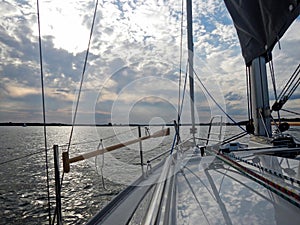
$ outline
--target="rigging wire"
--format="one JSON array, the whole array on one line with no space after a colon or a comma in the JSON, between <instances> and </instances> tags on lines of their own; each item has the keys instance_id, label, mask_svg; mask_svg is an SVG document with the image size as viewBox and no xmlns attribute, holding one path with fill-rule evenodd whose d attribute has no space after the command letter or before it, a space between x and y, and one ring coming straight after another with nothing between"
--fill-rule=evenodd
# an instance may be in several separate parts
<instances>
[{"instance_id":1,"label":"rigging wire","mask_svg":"<svg viewBox=\"0 0 300 225\"><path fill-rule=\"evenodd\" d=\"M184 172L185 171L181 171L181 173L185 179L194 197L194 198L198 204L203 214L204 218L205 218L207 223L210 225L210 223L205 212L204 211L200 202L190 182L186 176Z\"/></svg>"},{"instance_id":2,"label":"rigging wire","mask_svg":"<svg viewBox=\"0 0 300 225\"><path fill-rule=\"evenodd\" d=\"M182 65L182 59L183 39L183 18L184 14L183 13L184 3L183 3L184 1L182 0L181 9L181 17L180 34L180 58L179 67L180 71L179 78L179 82L178 99L178 115L177 122L178 126L180 126L180 121L181 113L180 115L181 106L180 101L181 103L181 83L182 69L181 71ZM178 133L179 131L179 127L178 128Z\"/></svg>"},{"instance_id":3,"label":"rigging wire","mask_svg":"<svg viewBox=\"0 0 300 225\"><path fill-rule=\"evenodd\" d=\"M291 96L300 84L300 75L299 77L300 71L300 64L299 64L296 69L291 76L281 92L278 97L278 101L275 101L275 102L272 107L272 110L277 111L281 110L283 106Z\"/></svg>"},{"instance_id":4,"label":"rigging wire","mask_svg":"<svg viewBox=\"0 0 300 225\"><path fill-rule=\"evenodd\" d=\"M273 62L271 59L268 64L269 64L269 66L272 82L273 88L275 100L277 101L278 100L277 91L276 85L275 74Z\"/></svg>"},{"instance_id":5,"label":"rigging wire","mask_svg":"<svg viewBox=\"0 0 300 225\"><path fill-rule=\"evenodd\" d=\"M180 116L181 117L183 109L183 107L185 96L186 91L187 79L188 73L187 75L188 62L186 65L186 70L184 83L184 87L182 95L184 96L182 96L182 100L181 102L179 114Z\"/></svg>"},{"instance_id":6,"label":"rigging wire","mask_svg":"<svg viewBox=\"0 0 300 225\"><path fill-rule=\"evenodd\" d=\"M34 155L40 154L45 152L45 148L43 147L44 148L32 149L26 149L26 151L36 151L22 156L7 160L7 161L0 162L0 166L8 163L20 160L26 158L28 158ZM134 128L129 131L126 131L128 130L112 135L101 139L104 140L110 139L112 138L125 133L136 130L138 128ZM99 140L91 140L93 141L88 141L73 143L71 144L72 146L88 144L93 143L99 143ZM57 146L60 148L66 147L69 145L67 144ZM52 148L47 148L47 151L50 151L51 149Z\"/></svg>"},{"instance_id":7,"label":"rigging wire","mask_svg":"<svg viewBox=\"0 0 300 225\"><path fill-rule=\"evenodd\" d=\"M236 171L237 170L227 168L224 172L221 171L216 169L215 171L223 176L222 180L225 176L231 179L241 185L244 186L262 198L269 202L273 204L275 203L274 200L268 198L264 195L254 188L248 185L235 177L228 174L226 173L229 172L230 172L234 174L240 174L240 172ZM222 184L221 182L220 191L221 189Z\"/></svg>"},{"instance_id":8,"label":"rigging wire","mask_svg":"<svg viewBox=\"0 0 300 225\"><path fill-rule=\"evenodd\" d=\"M95 6L93 17L92 24L90 32L89 40L88 45L86 52L84 64L83 70L81 76L80 86L77 98L75 110L72 123L72 126L69 139L67 150L67 152L69 152L73 135L75 123L80 99L83 83L85 72L86 69L89 52L91 42L93 31L95 20L97 12L98 0L97 0ZM63 172L61 180L61 187L63 182L64 176L65 173Z\"/></svg>"},{"instance_id":9,"label":"rigging wire","mask_svg":"<svg viewBox=\"0 0 300 225\"><path fill-rule=\"evenodd\" d=\"M180 141L180 126L181 120L182 108L184 97L186 85L186 81L187 73L185 77L185 78L183 94L182 103L181 102L181 86L182 78L181 80L182 74L182 69L183 47L183 26L184 8L184 0L182 0L181 3L181 14L180 33L180 45L179 72L180 72L179 76L178 95L178 100L177 119L177 124L176 126L176 121L174 121L175 125L175 130L176 130L173 141L171 154L175 145L175 142L178 142L176 143L177 145Z\"/></svg>"},{"instance_id":10,"label":"rigging wire","mask_svg":"<svg viewBox=\"0 0 300 225\"><path fill-rule=\"evenodd\" d=\"M185 165L184 164L184 168L188 170L191 174L195 176L195 178L197 178L205 188L214 200L217 201L216 198L211 192L207 186L198 175Z\"/></svg>"},{"instance_id":11,"label":"rigging wire","mask_svg":"<svg viewBox=\"0 0 300 225\"><path fill-rule=\"evenodd\" d=\"M291 93L292 95L291 90L287 96L287 94L288 90L291 86L294 81L295 83L295 80L297 77L300 71L300 65L299 63L296 69L293 73L291 77L289 79L287 83L279 95L278 99L284 98L282 97L286 96L290 97ZM299 84L300 77L299 79L298 77L298 81L297 79L295 86L294 84L294 88L298 86Z\"/></svg>"},{"instance_id":12,"label":"rigging wire","mask_svg":"<svg viewBox=\"0 0 300 225\"><path fill-rule=\"evenodd\" d=\"M276 85L275 74L274 67L272 59L270 59L268 65L269 63L269 67L272 81L274 94L275 99L276 103L278 101L277 90ZM278 109L277 114L277 116L280 124L280 113ZM269 58L269 54L267 54L268 56Z\"/></svg>"},{"instance_id":13,"label":"rigging wire","mask_svg":"<svg viewBox=\"0 0 300 225\"><path fill-rule=\"evenodd\" d=\"M95 6L94 12L90 34L89 38L88 45L86 52L83 69L81 76L81 78L80 85L76 102L75 110L72 123L72 126L69 139L68 147L67 151L69 152L72 139L74 128L76 120L78 109L81 93L86 69L88 58L90 47L90 46L92 39L93 30L96 16L97 12L98 0L97 0Z\"/></svg>"},{"instance_id":14,"label":"rigging wire","mask_svg":"<svg viewBox=\"0 0 300 225\"><path fill-rule=\"evenodd\" d=\"M281 110L292 114L299 115L300 115L300 113L295 112L290 110L285 109L281 109Z\"/></svg>"},{"instance_id":15,"label":"rigging wire","mask_svg":"<svg viewBox=\"0 0 300 225\"><path fill-rule=\"evenodd\" d=\"M187 72L185 76L183 95L181 103L181 94L182 72L182 68L183 48L183 30L184 6L184 0L182 0L181 3L181 12L180 31L180 47L179 66L179 76L178 95L178 100L177 119L177 126L175 120L175 130L176 130L173 141L171 154L175 145L176 139L178 144L179 141L180 143L180 129L181 117L183 105L184 98L186 86Z\"/></svg>"},{"instance_id":16,"label":"rigging wire","mask_svg":"<svg viewBox=\"0 0 300 225\"><path fill-rule=\"evenodd\" d=\"M77 98L75 110L72 123L72 126L69 139L67 150L67 152L69 152L73 135L75 123L80 99L83 83L88 58L90 46L92 38L93 30L95 22L95 20L97 12L98 0L97 0L95 6L93 17L92 24L90 32L89 40L88 45L86 52L84 64L83 70L81 76L80 86ZM62 187L65 173L63 170L60 183L61 183L60 187ZM55 212L57 211L57 207L55 207Z\"/></svg>"},{"instance_id":17,"label":"rigging wire","mask_svg":"<svg viewBox=\"0 0 300 225\"><path fill-rule=\"evenodd\" d=\"M131 132L138 129L139 128L132 128L132 129L117 133L118 134L114 134L100 139L105 140L110 139L118 136L122 134L124 134L128 132ZM70 145L73 146L85 144L95 143L99 143L99 139L95 140L81 142L73 143ZM66 147L68 146L68 142L67 144L61 145L58 147Z\"/></svg>"},{"instance_id":18,"label":"rigging wire","mask_svg":"<svg viewBox=\"0 0 300 225\"><path fill-rule=\"evenodd\" d=\"M214 180L210 174L208 169L205 169L204 172L205 173L207 178L209 182L213 192L216 198L216 200L218 204L225 221L226 224L228 225L232 225L232 222L227 209L226 208L225 204L224 204L219 192L218 191Z\"/></svg>"},{"instance_id":19,"label":"rigging wire","mask_svg":"<svg viewBox=\"0 0 300 225\"><path fill-rule=\"evenodd\" d=\"M223 145L231 142L241 138L249 134L246 132L241 132L241 133L234 135L216 144L221 144Z\"/></svg>"},{"instance_id":20,"label":"rigging wire","mask_svg":"<svg viewBox=\"0 0 300 225\"><path fill-rule=\"evenodd\" d=\"M0 165L2 165L12 162L20 160L26 158L28 158L34 155L40 154L45 152L45 150L43 147L42 149L36 152L32 153L22 156L12 159L2 162L0 162ZM48 152L50 149L47 149Z\"/></svg>"},{"instance_id":21,"label":"rigging wire","mask_svg":"<svg viewBox=\"0 0 300 225\"><path fill-rule=\"evenodd\" d=\"M171 153L171 155L175 146L176 138L178 143L180 140L180 135L179 130L181 117L183 109L183 105L185 97L186 90L187 78L187 71L185 74L184 88L182 94L183 95L181 100L182 100L180 105L179 103L178 120L177 126L175 123L175 127L176 131L174 135L174 138L172 144ZM186 70L188 65L188 63L186 66Z\"/></svg>"},{"instance_id":22,"label":"rigging wire","mask_svg":"<svg viewBox=\"0 0 300 225\"><path fill-rule=\"evenodd\" d=\"M44 135L45 155L46 179L47 191L48 211L48 216L49 224L51 224L51 211L50 196L49 171L48 164L47 137L46 119L45 100L44 82L43 65L43 60L42 47L41 32L40 13L39 0L37 0L36 5L37 3L37 12L38 28L39 50L40 70L41 79L42 97L43 119L43 131Z\"/></svg>"},{"instance_id":23,"label":"rigging wire","mask_svg":"<svg viewBox=\"0 0 300 225\"><path fill-rule=\"evenodd\" d=\"M250 76L250 68L246 66L246 78L247 98L248 115L248 117L249 122L252 118L252 113L251 98L250 80L251 79Z\"/></svg>"},{"instance_id":24,"label":"rigging wire","mask_svg":"<svg viewBox=\"0 0 300 225\"><path fill-rule=\"evenodd\" d=\"M217 102L215 99L208 90L203 83L198 75L194 69L193 67L193 71L196 76L196 77L205 91L212 100L221 111L236 125L241 129L246 132L248 132L239 124L227 113L225 111Z\"/></svg>"}]
</instances>

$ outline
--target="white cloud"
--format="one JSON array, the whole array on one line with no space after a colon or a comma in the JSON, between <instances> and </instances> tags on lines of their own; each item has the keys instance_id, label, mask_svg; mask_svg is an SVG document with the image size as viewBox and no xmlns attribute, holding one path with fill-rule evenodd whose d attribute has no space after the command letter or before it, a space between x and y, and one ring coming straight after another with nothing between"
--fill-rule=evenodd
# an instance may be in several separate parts
<instances>
[{"instance_id":1,"label":"white cloud","mask_svg":"<svg viewBox=\"0 0 300 225\"><path fill-rule=\"evenodd\" d=\"M41 1L40 6L41 31L43 36L48 35L53 36L54 48L62 48L74 53L84 51L87 47L88 40L90 31L84 24L84 16L92 18L93 10L88 10L85 4L81 1L61 1L56 0L52 1ZM32 25L34 30L34 35L38 36L37 24L36 23Z\"/></svg>"},{"instance_id":2,"label":"white cloud","mask_svg":"<svg viewBox=\"0 0 300 225\"><path fill-rule=\"evenodd\" d=\"M83 88L84 92L100 94L101 103L113 101L117 98L121 102L131 102L139 99L138 95L143 93L143 96L155 94L160 97L168 96L168 100L173 104L177 104L178 88L173 82L178 80L179 64L181 17L181 3L177 1L132 1L121 0L113 2L107 1L99 3L87 68ZM41 28L43 39L43 47L45 82L47 90L46 95L67 105L75 98L74 91L78 89L94 11L95 1L55 1L40 1L41 11ZM194 19L194 25L195 69L205 84L213 90L214 86L218 87L223 96L230 92L235 92L240 96L245 96L245 65L239 48L237 36L224 5L223 1L206 0L194 3L193 9ZM17 97L35 95L38 91L40 83L37 34L36 5L22 4L17 1L10 1L10 5L5 1L0 7L3 16L0 20L0 30L1 34L0 43L1 50L0 54L2 63L0 67L1 79L7 79L7 83L13 84L6 93L10 93L10 97ZM278 87L282 86L299 61L298 33L300 21L296 21L289 30L281 41L282 51L274 50L275 71L278 76ZM149 84L136 82L143 77L155 77L161 80L166 79L173 85L169 86L162 82L148 80ZM183 48L186 49L186 21L184 18L183 29ZM187 52L183 51L182 70L185 70ZM82 96L82 101L87 101L89 93ZM233 106L237 109L239 104L238 100ZM150 88L149 83L153 82L154 87ZM4 93L0 85L0 95ZM219 93L216 97L223 101ZM133 91L127 91L130 85ZM240 101L241 109L245 106Z\"/></svg>"}]
</instances>

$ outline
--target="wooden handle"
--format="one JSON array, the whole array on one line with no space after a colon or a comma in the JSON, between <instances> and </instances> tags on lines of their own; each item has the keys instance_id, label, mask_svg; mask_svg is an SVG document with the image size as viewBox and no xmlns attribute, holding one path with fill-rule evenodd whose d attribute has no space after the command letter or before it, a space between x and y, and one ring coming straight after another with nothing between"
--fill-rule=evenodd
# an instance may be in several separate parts
<instances>
[{"instance_id":1,"label":"wooden handle","mask_svg":"<svg viewBox=\"0 0 300 225\"><path fill-rule=\"evenodd\" d=\"M68 152L63 152L63 166L64 172L68 173L70 170L70 164L76 162L84 160L89 158L94 157L98 155L103 154L106 152L109 152L126 146L151 138L155 138L159 137L168 136L170 133L170 128L168 128L158 131L151 135L149 135L139 138L122 143L121 143L111 146L102 149L98 149L94 151L86 153L83 154L72 158L69 158L69 156Z\"/></svg>"}]
</instances>

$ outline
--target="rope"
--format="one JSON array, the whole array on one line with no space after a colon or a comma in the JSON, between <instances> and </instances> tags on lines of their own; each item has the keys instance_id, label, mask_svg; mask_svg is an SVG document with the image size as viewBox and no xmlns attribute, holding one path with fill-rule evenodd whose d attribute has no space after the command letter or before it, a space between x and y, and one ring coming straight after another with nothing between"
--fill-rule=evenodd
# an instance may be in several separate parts
<instances>
[{"instance_id":1,"label":"rope","mask_svg":"<svg viewBox=\"0 0 300 225\"><path fill-rule=\"evenodd\" d=\"M223 161L228 164L242 173L246 176L265 187L275 193L289 202L294 205L300 208L300 198L299 194L296 193L290 190L289 190L283 186L268 179L245 167L234 161L227 156L218 154L216 156Z\"/></svg>"},{"instance_id":2,"label":"rope","mask_svg":"<svg viewBox=\"0 0 300 225\"><path fill-rule=\"evenodd\" d=\"M39 0L37 0L36 5L37 3L37 14L39 39L39 50L40 68L41 82L42 94L42 98L43 118L43 131L44 135L45 155L46 179L47 191L48 211L48 221L50 225L51 223L51 213L50 194L49 176L48 159L48 155L47 148L48 150L47 143L47 138L46 119L45 100L44 82L43 65L42 45L41 34L41 29L40 17Z\"/></svg>"},{"instance_id":3,"label":"rope","mask_svg":"<svg viewBox=\"0 0 300 225\"><path fill-rule=\"evenodd\" d=\"M105 182L103 174L104 162L104 155L106 154L102 154L102 163L100 168L100 172L103 188L105 190L107 190L105 186ZM101 139L98 145L97 149L104 149L103 142L103 140ZM96 156L95 159L95 164L96 170L98 170L97 167L97 157L99 156Z\"/></svg>"},{"instance_id":4,"label":"rope","mask_svg":"<svg viewBox=\"0 0 300 225\"><path fill-rule=\"evenodd\" d=\"M244 159L234 155L235 154L229 154L228 156L231 158L236 159L247 164L255 167L264 171L277 177L282 178L286 180L288 180L293 183L298 183L296 184L300 185L300 181L299 180L282 174L278 172L271 169L266 168L258 165L252 162L247 161L249 160L244 160Z\"/></svg>"},{"instance_id":5,"label":"rope","mask_svg":"<svg viewBox=\"0 0 300 225\"><path fill-rule=\"evenodd\" d=\"M270 135L267 129L264 119L262 115L261 110L258 110L259 115L261 119L263 126L268 138L270 138Z\"/></svg>"},{"instance_id":6,"label":"rope","mask_svg":"<svg viewBox=\"0 0 300 225\"><path fill-rule=\"evenodd\" d=\"M274 116L270 115L270 118L273 123L273 124L276 128L276 130L275 131L280 133L281 134L282 134L281 130L280 130L278 125L277 124L277 123L273 117ZM279 124L280 122L280 117L279 119Z\"/></svg>"}]
</instances>

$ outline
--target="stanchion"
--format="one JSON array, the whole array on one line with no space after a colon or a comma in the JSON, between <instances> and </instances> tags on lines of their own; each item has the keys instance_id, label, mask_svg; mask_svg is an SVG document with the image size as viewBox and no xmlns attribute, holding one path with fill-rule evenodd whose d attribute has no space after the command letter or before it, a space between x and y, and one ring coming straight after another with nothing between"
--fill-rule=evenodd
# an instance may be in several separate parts
<instances>
[{"instance_id":1,"label":"stanchion","mask_svg":"<svg viewBox=\"0 0 300 225\"><path fill-rule=\"evenodd\" d=\"M57 223L58 225L62 225L61 205L61 187L60 180L59 163L59 158L58 145L54 145L53 147L54 153L54 160L55 178L55 183L56 201L56 207L57 219Z\"/></svg>"},{"instance_id":2,"label":"stanchion","mask_svg":"<svg viewBox=\"0 0 300 225\"><path fill-rule=\"evenodd\" d=\"M142 147L141 132L141 128L142 127L138 126L138 134L139 138L140 142L139 140L140 154L140 158L141 164L142 174L144 177L144 171L143 164L144 166L143 159L143 151Z\"/></svg>"}]
</instances>

